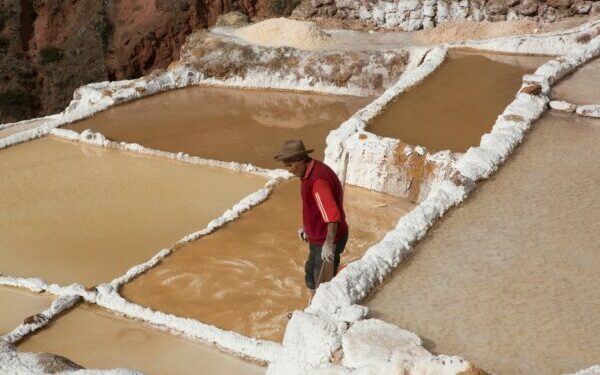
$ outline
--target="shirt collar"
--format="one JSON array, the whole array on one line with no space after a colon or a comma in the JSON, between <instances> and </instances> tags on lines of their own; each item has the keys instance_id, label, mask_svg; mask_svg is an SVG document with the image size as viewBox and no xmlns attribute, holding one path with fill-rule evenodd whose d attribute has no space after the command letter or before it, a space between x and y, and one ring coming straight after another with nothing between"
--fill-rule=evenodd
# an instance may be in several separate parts
<instances>
[{"instance_id":1,"label":"shirt collar","mask_svg":"<svg viewBox=\"0 0 600 375\"><path fill-rule=\"evenodd\" d=\"M304 177L303 176L301 180L305 180L310 174L312 170L314 163L315 160L313 158L309 163L305 172Z\"/></svg>"}]
</instances>

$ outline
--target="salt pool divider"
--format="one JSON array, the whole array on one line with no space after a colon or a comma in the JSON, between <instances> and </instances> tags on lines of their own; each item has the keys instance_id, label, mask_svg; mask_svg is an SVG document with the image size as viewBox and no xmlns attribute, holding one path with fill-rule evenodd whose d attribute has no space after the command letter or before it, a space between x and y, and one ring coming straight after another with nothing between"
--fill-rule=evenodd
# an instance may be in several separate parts
<instances>
[{"instance_id":1,"label":"salt pool divider","mask_svg":"<svg viewBox=\"0 0 600 375\"><path fill-rule=\"evenodd\" d=\"M479 147L471 147L456 163L457 177L456 181L447 180L433 183L429 195L412 211L400 219L395 229L387 234L381 242L371 247L361 259L349 265L333 280L319 287L310 305L302 312L296 311L288 324L281 354L269 367L270 372L300 373L309 369L327 365L333 352L341 347L343 335L347 332L349 323L354 323L366 317L369 308L357 304L365 298L374 286L390 274L412 250L414 245L425 236L428 229L452 207L463 202L478 181L488 178L506 159L523 139L535 120L546 110L549 102L550 87L557 81L586 62L600 55L600 35L583 46L573 44L576 34L567 39L549 37L555 44L545 44L546 48L564 49L571 46L567 54L541 65L533 74L524 76L522 86L515 98L498 118L491 131L483 136ZM314 338L314 332L320 332L322 337ZM583 27L578 33L585 33L589 30ZM518 46L522 38L513 38Z\"/></svg>"}]
</instances>

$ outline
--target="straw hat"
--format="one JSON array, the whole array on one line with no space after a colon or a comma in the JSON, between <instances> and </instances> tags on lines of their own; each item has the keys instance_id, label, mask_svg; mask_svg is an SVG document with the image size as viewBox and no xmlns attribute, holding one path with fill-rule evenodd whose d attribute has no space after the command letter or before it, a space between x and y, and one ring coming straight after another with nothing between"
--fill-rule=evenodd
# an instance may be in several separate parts
<instances>
[{"instance_id":1,"label":"straw hat","mask_svg":"<svg viewBox=\"0 0 600 375\"><path fill-rule=\"evenodd\" d=\"M314 151L314 149L306 150L304 144L302 140L289 140L285 141L279 154L274 157L275 160L282 161L286 161L303 155L308 154Z\"/></svg>"}]
</instances>

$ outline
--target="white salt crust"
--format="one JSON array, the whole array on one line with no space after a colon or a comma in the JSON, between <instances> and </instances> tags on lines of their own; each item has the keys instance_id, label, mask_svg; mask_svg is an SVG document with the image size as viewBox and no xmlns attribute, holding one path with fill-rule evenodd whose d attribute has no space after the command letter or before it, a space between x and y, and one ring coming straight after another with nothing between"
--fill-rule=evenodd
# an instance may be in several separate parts
<instances>
[{"instance_id":1,"label":"white salt crust","mask_svg":"<svg viewBox=\"0 0 600 375\"><path fill-rule=\"evenodd\" d=\"M303 312L295 312L286 330L283 347L277 344L252 339L191 320L157 312L128 302L118 295L113 284L102 284L94 291L86 291L82 285L76 284L66 287L47 285L42 280L0 277L0 284L20 286L38 291L43 290L62 296L79 296L125 315L138 318L204 341L212 341L236 353L271 362L268 374L298 374L316 371L319 367L331 373L367 373L371 367L386 368L391 362L377 363L361 368L333 366L329 362L331 353L343 346L344 338L348 331L348 323L356 322L365 317L369 309L356 304L378 282L391 272L412 249L413 244L424 236L428 228L451 207L465 199L473 182L489 176L521 140L534 119L542 113L548 102L548 88L557 80L584 62L600 54L600 37L583 46L576 46L566 56L546 63L524 82L524 86L536 82L545 89L540 95L518 94L515 100L498 119L491 133L484 135L480 147L471 148L459 161L457 166L463 177L463 186L458 186L449 181L434 182L429 196L407 215L400 219L395 229L389 232L381 242L371 247L363 258L346 267L335 279L319 288L311 305ZM86 117L117 103L144 96L132 87L149 88L155 93L167 89L189 85L195 73L182 69L176 72L164 73L138 86L140 80L93 84L78 89L79 94L62 116L51 119L39 128L0 140L0 149L21 142L47 134L54 127ZM524 43L522 37L495 39L470 48L500 51L510 45L515 48L509 52L560 54L574 44L573 40L587 29L577 28L568 33L552 36L542 43L544 52L530 52L536 48L528 46L540 42ZM409 374L455 374L456 368L434 365L434 360L424 365L411 356L413 362L409 364ZM115 286L127 281L148 267L152 267L160 257L168 255L168 251L164 250L144 264L133 268L120 278L115 279ZM362 351L344 358L347 363L364 363ZM360 118L354 116L339 129L360 126ZM117 89L117 97L100 97L101 89ZM187 75L188 82L173 84L173 75ZM386 331L385 323L371 322L374 329ZM592 374L587 369L577 375ZM280 82L278 88L290 88ZM236 85L231 82L220 83L226 85ZM346 338L346 346L353 340ZM0 359L0 366L8 362ZM90 103L81 106L82 100ZM527 48L518 48L525 44Z\"/></svg>"},{"instance_id":2,"label":"white salt crust","mask_svg":"<svg viewBox=\"0 0 600 375\"><path fill-rule=\"evenodd\" d=\"M48 285L44 280L0 276L0 285L7 285L23 287L37 292L46 291L68 298L83 297L86 301L97 304L119 314L144 321L163 329L175 331L182 335L206 342L213 343L221 348L241 356L262 361L273 361L281 345L275 343L246 337L240 334L223 330L197 321L155 311L125 300L117 292L119 287L152 268L162 259L170 254L176 246L192 241L209 234L238 217L244 212L266 200L280 182L292 178L288 172L281 170L266 170L242 164L208 160L183 154L170 153L151 149L135 144L109 141L102 134L88 130L78 133L70 130L54 129L50 131L52 135L77 142L174 159L199 165L207 165L258 174L270 178L264 187L242 199L222 215L208 223L205 228L185 236L170 248L161 250L153 257L144 263L132 267L123 275L116 278L109 283L99 285L93 290L86 290L82 284L75 284L65 287L54 284ZM28 333L43 327L48 321L44 321L30 329ZM16 342L24 336L12 335L9 341Z\"/></svg>"},{"instance_id":3,"label":"white salt crust","mask_svg":"<svg viewBox=\"0 0 600 375\"><path fill-rule=\"evenodd\" d=\"M4 340L0 339L0 374L21 375L44 375L48 374L42 362L43 359L40 353L34 353L20 352L12 345ZM125 369L95 370L91 369L83 369L77 370L60 372L59 374L80 375L143 375L142 373L133 370ZM50 359L51 355L44 358L45 359Z\"/></svg>"},{"instance_id":4,"label":"white salt crust","mask_svg":"<svg viewBox=\"0 0 600 375\"><path fill-rule=\"evenodd\" d=\"M396 84L385 91L382 95L355 114L338 128L330 132L326 140L325 161L339 175L344 176L347 183L398 196L406 196L410 186L401 169L390 159L385 163L386 156L393 155L401 141L397 139L382 137L367 131L369 122L385 110L386 106L412 87L420 83L443 63L447 54L447 47L438 47L426 51L422 57L419 65L403 74ZM404 150L406 155L415 152L426 155L427 160L434 161L437 165L432 181L443 181L451 169L454 162L454 155L448 151L442 151L431 155L421 146L411 146L407 145ZM427 193L427 184L420 195L424 197Z\"/></svg>"},{"instance_id":5,"label":"white salt crust","mask_svg":"<svg viewBox=\"0 0 600 375\"><path fill-rule=\"evenodd\" d=\"M332 366L330 362L331 355L340 348L344 350L344 360L346 364L360 365L370 358L363 352L346 351L343 338L350 333L346 326L354 322L345 319L359 319L367 315L367 307L357 305L375 285L388 276L411 251L416 242L423 237L428 229L451 207L463 201L476 181L489 177L523 139L532 122L544 112L549 101L548 97L550 86L567 74L600 54L600 37L596 37L584 46L560 40L556 43L569 43L572 47L566 55L548 62L539 67L534 74L525 76L522 87L539 85L541 92L537 95L518 93L515 99L498 118L490 133L483 136L479 147L472 147L457 161L456 168L461 176L463 186L458 186L448 180L434 184L428 197L409 213L400 219L395 229L389 232L381 242L371 247L361 259L350 264L331 281L322 285L318 288L311 304L304 312L295 312L286 330L281 355L269 367L268 374L302 374L317 369L340 370L332 373L365 373L371 365L361 368ZM457 373L454 368L449 372L428 368L428 374ZM413 355L411 374L424 373L416 370L417 358ZM390 363L387 359L379 361L377 365L384 366ZM410 353L403 353L406 357L411 358Z\"/></svg>"},{"instance_id":6,"label":"white salt crust","mask_svg":"<svg viewBox=\"0 0 600 375\"><path fill-rule=\"evenodd\" d=\"M578 115L586 117L600 118L600 104L595 104L579 105L571 103L564 101L550 101L549 106L553 109L570 113L575 113Z\"/></svg>"},{"instance_id":7,"label":"white salt crust","mask_svg":"<svg viewBox=\"0 0 600 375\"><path fill-rule=\"evenodd\" d=\"M25 322L16 328L11 332L0 337L0 339L12 344L16 343L28 335L47 325L49 321L66 310L71 307L81 299L81 297L76 295L65 295L53 301L50 307L44 311L36 315L31 323L25 323Z\"/></svg>"},{"instance_id":8,"label":"white salt crust","mask_svg":"<svg viewBox=\"0 0 600 375\"><path fill-rule=\"evenodd\" d=\"M450 44L449 48L464 48L497 52L525 54L554 55L564 55L569 53L572 47L577 46L585 47L585 44L580 44L577 40L584 35L596 36L599 29L600 31L600 20L596 19L574 28L564 31L558 31L534 35L530 35L515 37L504 37L482 40L468 40Z\"/></svg>"}]
</instances>

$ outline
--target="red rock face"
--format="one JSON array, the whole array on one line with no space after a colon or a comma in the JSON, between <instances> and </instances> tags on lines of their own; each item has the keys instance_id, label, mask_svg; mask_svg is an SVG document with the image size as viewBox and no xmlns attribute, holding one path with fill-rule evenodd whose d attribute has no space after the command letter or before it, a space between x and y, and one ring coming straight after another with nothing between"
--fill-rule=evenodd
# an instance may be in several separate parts
<instances>
[{"instance_id":1,"label":"red rock face","mask_svg":"<svg viewBox=\"0 0 600 375\"><path fill-rule=\"evenodd\" d=\"M61 111L69 102L75 89L86 83L109 80L136 78L158 68L166 68L170 62L178 59L180 49L191 30L211 26L221 14L235 9L255 17L268 16L270 0L17 0L0 0L0 123L12 121Z\"/></svg>"}]
</instances>

